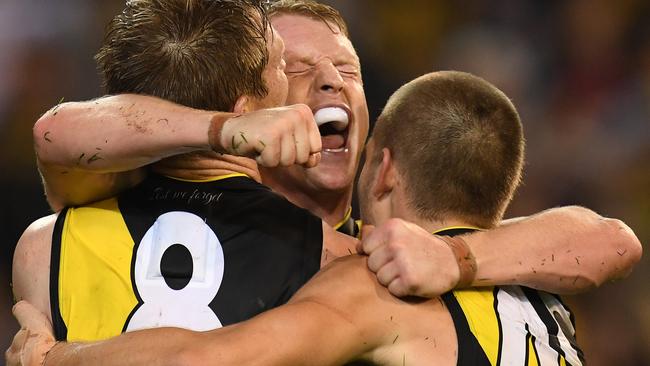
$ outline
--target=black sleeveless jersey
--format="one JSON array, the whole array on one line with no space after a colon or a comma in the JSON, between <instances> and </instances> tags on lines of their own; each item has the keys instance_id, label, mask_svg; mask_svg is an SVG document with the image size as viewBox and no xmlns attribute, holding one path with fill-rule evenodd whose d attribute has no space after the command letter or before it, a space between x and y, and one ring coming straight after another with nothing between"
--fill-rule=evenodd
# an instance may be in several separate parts
<instances>
[{"instance_id":1,"label":"black sleeveless jersey","mask_svg":"<svg viewBox=\"0 0 650 366\"><path fill-rule=\"evenodd\" d=\"M286 302L319 269L323 242L321 220L246 176L234 175L201 182L183 181L158 175L150 175L143 183L117 197L86 206L65 209L59 216L53 236L51 276L52 313L57 340L98 340L117 335L123 331L165 326L174 326L197 330L208 330L245 320Z\"/></svg>"}]
</instances>

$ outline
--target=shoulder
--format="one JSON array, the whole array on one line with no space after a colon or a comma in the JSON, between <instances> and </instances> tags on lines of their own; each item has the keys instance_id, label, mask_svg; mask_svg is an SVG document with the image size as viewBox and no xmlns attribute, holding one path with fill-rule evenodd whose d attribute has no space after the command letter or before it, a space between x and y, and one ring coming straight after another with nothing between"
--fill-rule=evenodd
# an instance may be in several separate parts
<instances>
[{"instance_id":1,"label":"shoulder","mask_svg":"<svg viewBox=\"0 0 650 366\"><path fill-rule=\"evenodd\" d=\"M17 300L26 299L44 313L49 314L49 272L50 264L52 235L58 214L54 214L34 221L24 232L19 240L14 253L13 264L13 285L14 295Z\"/></svg>"},{"instance_id":2,"label":"shoulder","mask_svg":"<svg viewBox=\"0 0 650 366\"><path fill-rule=\"evenodd\" d=\"M335 230L324 221L322 221L323 243L323 252L321 260L321 265L324 266L330 263L337 258L342 257L346 257L356 252L356 247L359 241L355 238ZM355 262L355 260L349 259L351 260L341 262L350 263ZM341 266L351 266L351 264L341 264Z\"/></svg>"},{"instance_id":3,"label":"shoulder","mask_svg":"<svg viewBox=\"0 0 650 366\"><path fill-rule=\"evenodd\" d=\"M367 268L367 257L360 255L348 255L335 260L323 268L292 298L292 302L310 299L318 299L329 303L338 308L347 308L352 305L354 309L360 308L360 304L380 299L389 299L393 298L377 281L375 276Z\"/></svg>"},{"instance_id":4,"label":"shoulder","mask_svg":"<svg viewBox=\"0 0 650 366\"><path fill-rule=\"evenodd\" d=\"M38 219L28 226L20 238L16 247L14 261L18 257L17 259L26 260L30 258L23 258L37 255L45 249L49 250L52 235L59 213L57 213Z\"/></svg>"},{"instance_id":5,"label":"shoulder","mask_svg":"<svg viewBox=\"0 0 650 366\"><path fill-rule=\"evenodd\" d=\"M379 284L374 274L367 269L367 256L350 255L338 259L326 266L295 295L291 302L305 302L326 310L330 317L328 325L340 327L352 326L357 341L362 337L363 349L359 354L360 359L373 361L382 360L391 360L390 364L401 364L404 353L421 354L418 358L437 361L431 364L449 363L448 361L455 358L455 339L453 331L453 323L443 303L438 299L397 298L391 295L386 288ZM430 347L437 344L439 348Z\"/></svg>"}]
</instances>

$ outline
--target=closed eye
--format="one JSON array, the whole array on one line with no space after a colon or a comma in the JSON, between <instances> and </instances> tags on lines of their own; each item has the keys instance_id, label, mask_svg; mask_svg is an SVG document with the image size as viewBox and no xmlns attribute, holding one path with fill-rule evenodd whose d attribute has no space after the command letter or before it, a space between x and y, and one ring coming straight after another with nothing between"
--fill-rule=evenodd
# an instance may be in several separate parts
<instances>
[{"instance_id":1,"label":"closed eye","mask_svg":"<svg viewBox=\"0 0 650 366\"><path fill-rule=\"evenodd\" d=\"M355 77L359 75L359 71L358 68L350 65L339 65L341 66L337 66L337 70L344 76L351 77Z\"/></svg>"},{"instance_id":2,"label":"closed eye","mask_svg":"<svg viewBox=\"0 0 650 366\"><path fill-rule=\"evenodd\" d=\"M285 73L290 74L301 74L306 72L310 70L308 69L290 69L292 70L285 69Z\"/></svg>"}]
</instances>

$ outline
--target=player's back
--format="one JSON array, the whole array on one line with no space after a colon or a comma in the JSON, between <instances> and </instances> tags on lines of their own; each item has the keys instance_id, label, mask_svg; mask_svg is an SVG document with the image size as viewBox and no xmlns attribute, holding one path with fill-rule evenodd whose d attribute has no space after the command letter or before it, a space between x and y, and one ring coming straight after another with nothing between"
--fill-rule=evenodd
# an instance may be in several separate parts
<instances>
[{"instance_id":1,"label":"player's back","mask_svg":"<svg viewBox=\"0 0 650 366\"><path fill-rule=\"evenodd\" d=\"M458 342L458 365L580 365L584 364L583 355L575 340L575 331L572 315L557 296L527 288L518 286L499 286L455 291L446 294L442 297L454 321Z\"/></svg>"},{"instance_id":2,"label":"player's back","mask_svg":"<svg viewBox=\"0 0 650 366\"><path fill-rule=\"evenodd\" d=\"M244 320L287 301L294 292L319 269L322 244L321 220L299 208L247 177L238 175L220 177L210 181L190 182L152 174L141 184L117 197L91 205L65 209L55 224L52 249L51 286L52 318L57 338L71 340L93 340L107 338L129 330L165 326L175 326L198 330L212 329Z\"/></svg>"}]
</instances>

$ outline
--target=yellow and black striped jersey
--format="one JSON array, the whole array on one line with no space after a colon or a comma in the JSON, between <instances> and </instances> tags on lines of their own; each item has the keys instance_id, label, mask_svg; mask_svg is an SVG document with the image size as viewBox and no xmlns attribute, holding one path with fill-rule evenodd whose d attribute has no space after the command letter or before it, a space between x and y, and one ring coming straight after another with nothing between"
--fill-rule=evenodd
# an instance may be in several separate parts
<instances>
[{"instance_id":1,"label":"yellow and black striped jersey","mask_svg":"<svg viewBox=\"0 0 650 366\"><path fill-rule=\"evenodd\" d=\"M583 354L575 341L575 326L573 316L558 296L520 286L498 286L452 291L441 296L452 316L458 339L458 366L481 365L499 366L504 365L526 365L535 366L568 365L577 366L585 364ZM471 231L471 229L458 229L451 231L443 231L436 234L451 236Z\"/></svg>"},{"instance_id":2,"label":"yellow and black striped jersey","mask_svg":"<svg viewBox=\"0 0 650 366\"><path fill-rule=\"evenodd\" d=\"M132 330L165 326L181 327L196 330L209 330L241 321L284 303L319 269L322 246L322 227L321 220L247 177L238 175L221 177L212 181L190 182L151 174L143 183L117 197L86 206L67 208L59 215L53 235L50 286L53 324L57 340L80 341L102 340Z\"/></svg>"}]
</instances>

